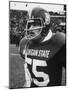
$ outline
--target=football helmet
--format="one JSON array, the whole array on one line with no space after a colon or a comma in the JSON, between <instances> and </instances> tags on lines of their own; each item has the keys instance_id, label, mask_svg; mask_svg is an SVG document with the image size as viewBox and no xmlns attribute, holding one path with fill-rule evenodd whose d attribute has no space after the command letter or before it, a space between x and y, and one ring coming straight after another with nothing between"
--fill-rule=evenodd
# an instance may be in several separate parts
<instances>
[{"instance_id":1,"label":"football helmet","mask_svg":"<svg viewBox=\"0 0 68 90\"><path fill-rule=\"evenodd\" d=\"M46 35L47 35L48 31L49 33L50 23L50 16L48 12L42 8L38 7L37 7L33 9L31 13L31 15L29 19L27 21L25 32L25 37L28 39L32 39L36 38L41 34L42 37Z\"/></svg>"}]
</instances>

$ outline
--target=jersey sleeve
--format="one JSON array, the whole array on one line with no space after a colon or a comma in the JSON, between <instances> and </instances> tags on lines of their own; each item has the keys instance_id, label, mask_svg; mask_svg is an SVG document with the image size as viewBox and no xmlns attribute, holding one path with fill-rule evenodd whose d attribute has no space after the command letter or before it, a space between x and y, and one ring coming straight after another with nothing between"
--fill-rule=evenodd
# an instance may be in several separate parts
<instances>
[{"instance_id":1,"label":"jersey sleeve","mask_svg":"<svg viewBox=\"0 0 68 90\"><path fill-rule=\"evenodd\" d=\"M23 50L24 51L29 47L30 41L28 39L24 38L22 39L21 40L19 46L19 52L21 56L21 57L25 59L25 55L23 54Z\"/></svg>"},{"instance_id":2,"label":"jersey sleeve","mask_svg":"<svg viewBox=\"0 0 68 90\"><path fill-rule=\"evenodd\" d=\"M65 34L61 32L57 32L56 34L58 45L59 43L60 48L58 58L59 56L59 60L62 65L62 66L66 67L66 44L65 40L66 42Z\"/></svg>"},{"instance_id":3,"label":"jersey sleeve","mask_svg":"<svg viewBox=\"0 0 68 90\"><path fill-rule=\"evenodd\" d=\"M67 44L63 45L59 52L59 56L60 62L62 65L62 66L66 67L66 45Z\"/></svg>"},{"instance_id":4,"label":"jersey sleeve","mask_svg":"<svg viewBox=\"0 0 68 90\"><path fill-rule=\"evenodd\" d=\"M54 38L53 39L59 49L57 53L57 57L56 57L60 65L64 66L65 68L66 66L66 41L65 34L61 32L57 32Z\"/></svg>"},{"instance_id":5,"label":"jersey sleeve","mask_svg":"<svg viewBox=\"0 0 68 90\"><path fill-rule=\"evenodd\" d=\"M19 46L19 52L22 58L25 59L25 56L23 54L24 49L25 51L25 47L27 43L27 41L24 37L23 39L21 39Z\"/></svg>"}]
</instances>

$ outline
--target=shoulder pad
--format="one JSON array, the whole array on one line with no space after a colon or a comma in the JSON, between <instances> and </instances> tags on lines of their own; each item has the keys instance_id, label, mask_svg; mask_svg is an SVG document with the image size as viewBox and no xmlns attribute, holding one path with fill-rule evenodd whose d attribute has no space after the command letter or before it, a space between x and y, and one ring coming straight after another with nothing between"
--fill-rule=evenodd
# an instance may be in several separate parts
<instances>
[{"instance_id":1,"label":"shoulder pad","mask_svg":"<svg viewBox=\"0 0 68 90\"><path fill-rule=\"evenodd\" d=\"M61 32L57 32L53 37L53 41L60 46L63 46L65 43L65 34Z\"/></svg>"},{"instance_id":2,"label":"shoulder pad","mask_svg":"<svg viewBox=\"0 0 68 90\"><path fill-rule=\"evenodd\" d=\"M22 46L24 46L28 43L28 39L24 38L22 38L20 42L20 46L24 45Z\"/></svg>"},{"instance_id":3,"label":"shoulder pad","mask_svg":"<svg viewBox=\"0 0 68 90\"><path fill-rule=\"evenodd\" d=\"M19 51L21 56L23 57L23 53L22 55L23 51L24 50L26 49L29 48L29 43L30 45L31 41L25 38L22 38L19 45Z\"/></svg>"},{"instance_id":4,"label":"shoulder pad","mask_svg":"<svg viewBox=\"0 0 68 90\"><path fill-rule=\"evenodd\" d=\"M23 37L20 41L19 48L19 52L22 58L24 58L23 51L23 49L24 51L28 42L28 40L24 38Z\"/></svg>"},{"instance_id":5,"label":"shoulder pad","mask_svg":"<svg viewBox=\"0 0 68 90\"><path fill-rule=\"evenodd\" d=\"M32 43L32 41L28 39L24 38L22 40L21 38L20 45L20 46L24 46Z\"/></svg>"}]
</instances>

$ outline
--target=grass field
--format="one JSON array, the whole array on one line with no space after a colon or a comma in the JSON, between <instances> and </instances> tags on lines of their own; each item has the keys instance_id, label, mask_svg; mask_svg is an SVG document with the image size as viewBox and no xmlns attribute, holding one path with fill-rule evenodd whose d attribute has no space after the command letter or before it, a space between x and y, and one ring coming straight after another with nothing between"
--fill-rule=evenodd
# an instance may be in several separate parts
<instances>
[{"instance_id":1,"label":"grass field","mask_svg":"<svg viewBox=\"0 0 68 90\"><path fill-rule=\"evenodd\" d=\"M14 45L10 45L9 48L10 46L9 51L9 76L10 84L10 88L19 88L23 87L23 86L25 79L23 78L25 78L24 74L24 70L23 67L24 61L20 56L18 50L18 48Z\"/></svg>"},{"instance_id":2,"label":"grass field","mask_svg":"<svg viewBox=\"0 0 68 90\"><path fill-rule=\"evenodd\" d=\"M22 88L25 81L24 68L23 69L24 61L20 56L19 51L18 53L18 48L14 45L9 45L9 78L10 82L9 87L12 88ZM62 76L62 80L61 84L64 85L65 85L65 70L63 67L62 72L63 72Z\"/></svg>"}]
</instances>

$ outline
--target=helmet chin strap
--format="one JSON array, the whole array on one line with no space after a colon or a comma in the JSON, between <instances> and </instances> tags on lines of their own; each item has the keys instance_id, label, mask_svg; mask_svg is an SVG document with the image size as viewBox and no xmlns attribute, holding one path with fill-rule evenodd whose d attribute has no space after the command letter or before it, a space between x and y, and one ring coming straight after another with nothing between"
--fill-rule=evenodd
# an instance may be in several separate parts
<instances>
[{"instance_id":1,"label":"helmet chin strap","mask_svg":"<svg viewBox=\"0 0 68 90\"><path fill-rule=\"evenodd\" d=\"M44 42L50 39L51 39L52 35L53 35L51 30L50 29L48 35L44 37L44 39L40 42Z\"/></svg>"}]
</instances>

